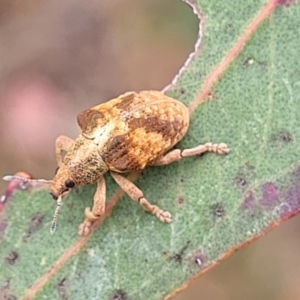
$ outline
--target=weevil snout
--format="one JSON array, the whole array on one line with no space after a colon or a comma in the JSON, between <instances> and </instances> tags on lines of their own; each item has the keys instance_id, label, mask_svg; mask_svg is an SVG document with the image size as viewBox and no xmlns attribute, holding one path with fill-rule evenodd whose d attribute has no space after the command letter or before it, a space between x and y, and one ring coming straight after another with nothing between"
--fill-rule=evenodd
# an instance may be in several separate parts
<instances>
[{"instance_id":1,"label":"weevil snout","mask_svg":"<svg viewBox=\"0 0 300 300\"><path fill-rule=\"evenodd\" d=\"M71 177L66 167L60 167L57 171L53 180L50 187L50 193L52 196L54 200L56 200L60 197L64 198L68 193L70 189L76 186L75 182Z\"/></svg>"},{"instance_id":2,"label":"weevil snout","mask_svg":"<svg viewBox=\"0 0 300 300\"><path fill-rule=\"evenodd\" d=\"M52 182L50 189L50 193L54 200L57 200L59 197L64 198L68 193L70 188L66 187L65 182L55 181Z\"/></svg>"},{"instance_id":3,"label":"weevil snout","mask_svg":"<svg viewBox=\"0 0 300 300\"><path fill-rule=\"evenodd\" d=\"M50 192L50 193L54 200L57 200L58 198L58 196L55 192L51 191Z\"/></svg>"},{"instance_id":4,"label":"weevil snout","mask_svg":"<svg viewBox=\"0 0 300 300\"><path fill-rule=\"evenodd\" d=\"M52 190L50 190L50 193L54 200L57 200L60 196L63 200L64 197L66 197L69 191L69 188L67 188L63 189L63 190L59 192Z\"/></svg>"}]
</instances>

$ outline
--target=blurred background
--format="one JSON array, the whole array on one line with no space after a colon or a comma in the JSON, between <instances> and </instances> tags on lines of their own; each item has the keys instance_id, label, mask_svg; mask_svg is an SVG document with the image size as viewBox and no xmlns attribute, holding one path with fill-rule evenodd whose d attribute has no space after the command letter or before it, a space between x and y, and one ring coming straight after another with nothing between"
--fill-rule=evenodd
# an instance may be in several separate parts
<instances>
[{"instance_id":1,"label":"blurred background","mask_svg":"<svg viewBox=\"0 0 300 300\"><path fill-rule=\"evenodd\" d=\"M77 114L83 110L130 90L154 89L159 90L169 83L192 50L197 34L198 23L190 8L179 0L151 0L146 1L130 0L91 1L68 0L63 1L9 0L0 0L0 138L1 142L0 155L1 164L0 176L22 170L28 171L38 178L51 178L56 168L54 153L54 142L56 137L62 134L75 138L79 132L76 120ZM299 217L288 221L257 242L233 255L226 261L191 284L188 288L176 296L173 300L198 299L232 300L237 299L300 299L300 262L299 257L300 241L299 237L300 221ZM4 191L6 184L0 180L0 190Z\"/></svg>"}]
</instances>

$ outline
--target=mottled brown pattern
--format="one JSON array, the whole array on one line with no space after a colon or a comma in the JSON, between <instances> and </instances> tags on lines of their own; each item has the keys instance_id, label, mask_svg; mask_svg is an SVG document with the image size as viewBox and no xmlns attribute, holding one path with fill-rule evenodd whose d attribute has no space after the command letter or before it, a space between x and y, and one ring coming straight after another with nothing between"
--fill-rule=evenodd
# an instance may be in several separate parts
<instances>
[{"instance_id":1,"label":"mottled brown pattern","mask_svg":"<svg viewBox=\"0 0 300 300\"><path fill-rule=\"evenodd\" d=\"M105 135L106 141L102 140L104 134L98 129L100 139L98 143L99 154L107 165L109 169L120 172L124 172L143 169L147 164L166 152L182 138L186 132L189 124L189 117L187 109L183 104L158 92L147 91L138 93L127 93L123 96L119 96L119 102L111 103L110 108L106 110L106 114L111 109L120 109L120 117L113 120L114 127L109 136ZM99 107L101 111L103 106Z\"/></svg>"},{"instance_id":2,"label":"mottled brown pattern","mask_svg":"<svg viewBox=\"0 0 300 300\"><path fill-rule=\"evenodd\" d=\"M183 124L181 129L177 129L183 137L189 125L189 116L187 108L180 102L164 95L160 92L154 91L143 91L138 93L134 92L129 92L107 102L94 107L79 114L78 119L78 123L84 136L90 139L96 138L103 126L110 122L114 122L116 130L127 127L121 122L125 123L134 118L147 118L156 116L163 120L171 122L176 121L180 123L183 119ZM122 134L119 130L116 134Z\"/></svg>"},{"instance_id":3,"label":"mottled brown pattern","mask_svg":"<svg viewBox=\"0 0 300 300\"><path fill-rule=\"evenodd\" d=\"M167 120L162 120L157 116L153 116L155 117L141 118L131 119L128 123L129 130L130 129L134 130L137 128L142 128L147 132L145 133L154 132L161 133L164 138L168 138L173 139L180 134L181 129L184 127L183 119L179 119L172 122L171 122Z\"/></svg>"},{"instance_id":4,"label":"mottled brown pattern","mask_svg":"<svg viewBox=\"0 0 300 300\"><path fill-rule=\"evenodd\" d=\"M88 109L82 112L77 116L77 120L78 124L83 132L85 132L89 131L89 128L94 128L96 125L97 127L98 119L100 118L104 118L103 112L91 109Z\"/></svg>"},{"instance_id":5,"label":"mottled brown pattern","mask_svg":"<svg viewBox=\"0 0 300 300\"><path fill-rule=\"evenodd\" d=\"M120 117L120 110L116 108L116 104L120 103L122 99L117 98L111 100L107 102L94 107L78 115L77 120L80 127L83 135L87 138L91 139L96 137L99 129L104 126L109 122L115 120ZM89 116L93 116L91 120L89 120ZM97 111L98 115L95 113Z\"/></svg>"},{"instance_id":6,"label":"mottled brown pattern","mask_svg":"<svg viewBox=\"0 0 300 300\"><path fill-rule=\"evenodd\" d=\"M147 164L162 154L172 146L174 142L170 138L168 139L164 138L160 132L148 132L143 128L137 128L131 131L126 134L115 137L111 139L103 150L101 156L109 168L109 169L120 172L125 172L144 169Z\"/></svg>"},{"instance_id":7,"label":"mottled brown pattern","mask_svg":"<svg viewBox=\"0 0 300 300\"><path fill-rule=\"evenodd\" d=\"M132 104L134 100L137 96L137 93L133 92L129 92L120 97L121 100L122 101L116 104L116 108L121 109L119 110L124 110L128 109L131 104Z\"/></svg>"},{"instance_id":8,"label":"mottled brown pattern","mask_svg":"<svg viewBox=\"0 0 300 300\"><path fill-rule=\"evenodd\" d=\"M104 152L103 150L101 155L103 159L106 164L113 168L113 170L119 170L122 172L126 172L124 171L128 170L129 166L133 167L138 168L138 165L136 165L132 158L129 157L127 149L129 145L125 135L121 135L113 138L108 142Z\"/></svg>"}]
</instances>

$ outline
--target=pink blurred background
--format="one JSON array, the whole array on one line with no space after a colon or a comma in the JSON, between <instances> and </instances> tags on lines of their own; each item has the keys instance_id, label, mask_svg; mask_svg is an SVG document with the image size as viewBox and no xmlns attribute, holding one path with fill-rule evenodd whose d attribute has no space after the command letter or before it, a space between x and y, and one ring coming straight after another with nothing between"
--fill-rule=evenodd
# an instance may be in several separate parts
<instances>
[{"instance_id":1,"label":"pink blurred background","mask_svg":"<svg viewBox=\"0 0 300 300\"><path fill-rule=\"evenodd\" d=\"M12 174L20 170L28 171L38 178L51 178L56 168L54 153L54 141L57 136L64 134L74 138L78 133L76 117L82 110L131 90L154 89L159 90L169 83L191 51L197 34L197 21L190 9L182 2L169 0L162 1L156 0L140 1L136 0L86 1L71 1L1 0L0 5L0 138L1 142L0 155L1 164L0 175ZM234 255L219 266L191 284L189 288L174 298L174 300L198 299L232 300L237 299L300 299L300 263L299 257L300 241L299 237L300 219L295 217L262 239ZM6 184L0 181L0 187L3 192Z\"/></svg>"}]
</instances>

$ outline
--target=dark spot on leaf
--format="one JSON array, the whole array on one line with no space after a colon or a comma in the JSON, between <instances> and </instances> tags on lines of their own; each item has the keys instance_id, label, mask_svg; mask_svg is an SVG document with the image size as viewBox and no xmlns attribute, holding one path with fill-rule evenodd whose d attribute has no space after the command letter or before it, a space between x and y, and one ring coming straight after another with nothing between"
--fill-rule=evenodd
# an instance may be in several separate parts
<instances>
[{"instance_id":1,"label":"dark spot on leaf","mask_svg":"<svg viewBox=\"0 0 300 300\"><path fill-rule=\"evenodd\" d=\"M211 206L211 208L212 212L214 217L220 218L224 216L225 214L225 210L223 204L219 203L217 203Z\"/></svg>"},{"instance_id":2,"label":"dark spot on leaf","mask_svg":"<svg viewBox=\"0 0 300 300\"><path fill-rule=\"evenodd\" d=\"M0 287L0 299L7 300L17 300L17 297L12 294L11 295L10 286L10 278L8 281L7 279L3 286Z\"/></svg>"},{"instance_id":3,"label":"dark spot on leaf","mask_svg":"<svg viewBox=\"0 0 300 300\"><path fill-rule=\"evenodd\" d=\"M248 183L247 181L244 173L238 173L235 178L234 181L237 186L242 190L243 190L247 187Z\"/></svg>"},{"instance_id":4,"label":"dark spot on leaf","mask_svg":"<svg viewBox=\"0 0 300 300\"><path fill-rule=\"evenodd\" d=\"M205 258L202 252L201 251L197 251L194 255L193 260L194 258L194 263L198 265L199 267L203 267L204 261L205 263Z\"/></svg>"},{"instance_id":5,"label":"dark spot on leaf","mask_svg":"<svg viewBox=\"0 0 300 300\"><path fill-rule=\"evenodd\" d=\"M255 199L252 191L248 191L241 205L241 209L246 210L250 210L254 207L255 203Z\"/></svg>"},{"instance_id":6,"label":"dark spot on leaf","mask_svg":"<svg viewBox=\"0 0 300 300\"><path fill-rule=\"evenodd\" d=\"M182 184L184 181L184 179L182 178L180 180Z\"/></svg>"},{"instance_id":7,"label":"dark spot on leaf","mask_svg":"<svg viewBox=\"0 0 300 300\"><path fill-rule=\"evenodd\" d=\"M277 0L277 5L280 6L284 6L288 7L296 1L294 0Z\"/></svg>"},{"instance_id":8,"label":"dark spot on leaf","mask_svg":"<svg viewBox=\"0 0 300 300\"><path fill-rule=\"evenodd\" d=\"M284 142L282 143L287 143L285 144L292 142L293 138L292 140L292 136L290 132L288 131L283 131L279 133L277 137L278 140Z\"/></svg>"},{"instance_id":9,"label":"dark spot on leaf","mask_svg":"<svg viewBox=\"0 0 300 300\"><path fill-rule=\"evenodd\" d=\"M180 88L180 92L182 95L185 94L185 89L184 88Z\"/></svg>"},{"instance_id":10,"label":"dark spot on leaf","mask_svg":"<svg viewBox=\"0 0 300 300\"><path fill-rule=\"evenodd\" d=\"M255 61L251 58L247 58L243 63L244 68L245 67L248 67L252 65L254 62Z\"/></svg>"},{"instance_id":11,"label":"dark spot on leaf","mask_svg":"<svg viewBox=\"0 0 300 300\"><path fill-rule=\"evenodd\" d=\"M6 257L5 259L10 265L14 265L19 256L17 252L12 250Z\"/></svg>"},{"instance_id":12,"label":"dark spot on leaf","mask_svg":"<svg viewBox=\"0 0 300 300\"><path fill-rule=\"evenodd\" d=\"M264 207L268 209L272 209L278 204L279 200L279 192L277 188L274 183L270 182L268 182L262 185L262 198L261 203Z\"/></svg>"},{"instance_id":13,"label":"dark spot on leaf","mask_svg":"<svg viewBox=\"0 0 300 300\"><path fill-rule=\"evenodd\" d=\"M66 287L67 282L66 278L63 278L57 285L57 290L59 295L62 300L68 300L69 298L67 294Z\"/></svg>"},{"instance_id":14,"label":"dark spot on leaf","mask_svg":"<svg viewBox=\"0 0 300 300\"><path fill-rule=\"evenodd\" d=\"M244 191L249 185L255 174L255 170L253 166L250 165L249 161L246 161L238 170L233 180L233 184L238 187L241 191Z\"/></svg>"},{"instance_id":15,"label":"dark spot on leaf","mask_svg":"<svg viewBox=\"0 0 300 300\"><path fill-rule=\"evenodd\" d=\"M297 167L295 171L292 174L291 180L291 184L283 194L283 198L285 202L280 204L279 211L280 216L283 218L288 218L294 215L300 211L300 167Z\"/></svg>"},{"instance_id":16,"label":"dark spot on leaf","mask_svg":"<svg viewBox=\"0 0 300 300\"><path fill-rule=\"evenodd\" d=\"M285 130L281 130L281 131L275 133L271 135L270 142L272 147L278 147L289 144L290 143L294 140L293 139L292 135L289 131Z\"/></svg>"},{"instance_id":17,"label":"dark spot on leaf","mask_svg":"<svg viewBox=\"0 0 300 300\"><path fill-rule=\"evenodd\" d=\"M128 300L127 295L123 290L119 289L117 290L116 290L110 299L111 300Z\"/></svg>"},{"instance_id":18,"label":"dark spot on leaf","mask_svg":"<svg viewBox=\"0 0 300 300\"><path fill-rule=\"evenodd\" d=\"M171 256L170 259L181 264L183 259L184 254L188 247L189 247L190 241L187 241L185 245L179 250L179 252Z\"/></svg>"},{"instance_id":19,"label":"dark spot on leaf","mask_svg":"<svg viewBox=\"0 0 300 300\"><path fill-rule=\"evenodd\" d=\"M179 196L177 200L177 202L180 206L181 205L184 203L184 198L181 196Z\"/></svg>"},{"instance_id":20,"label":"dark spot on leaf","mask_svg":"<svg viewBox=\"0 0 300 300\"><path fill-rule=\"evenodd\" d=\"M35 231L39 228L40 228L44 219L44 215L40 214L35 214L31 219L26 233L23 239L24 242L27 242L28 240Z\"/></svg>"}]
</instances>

